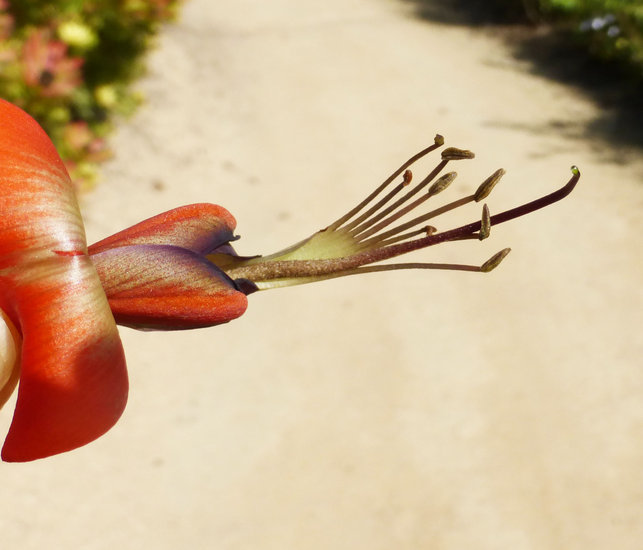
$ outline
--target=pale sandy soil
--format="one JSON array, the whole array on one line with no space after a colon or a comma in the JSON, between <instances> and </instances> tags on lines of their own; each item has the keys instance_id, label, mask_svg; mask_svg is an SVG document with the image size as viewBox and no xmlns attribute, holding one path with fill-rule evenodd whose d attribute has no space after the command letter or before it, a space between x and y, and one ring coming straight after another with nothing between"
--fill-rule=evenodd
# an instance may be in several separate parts
<instances>
[{"instance_id":1,"label":"pale sandy soil","mask_svg":"<svg viewBox=\"0 0 643 550\"><path fill-rule=\"evenodd\" d=\"M450 549L638 550L643 539L642 261L640 251L643 160L637 154L584 138L582 128L597 116L597 108L580 93L530 73L491 33L424 22L393 0L218 0L188 1L179 24L166 28L142 86L149 103L114 136L115 159L105 167L103 183L83 202L90 242L143 218L181 204L208 201L224 205L237 217L241 253L269 253L308 235L346 210L399 164L442 132L449 144L474 149L478 159L457 166L460 175L449 197L465 193L500 165L509 173L488 201L495 212L553 189L568 180L570 164L581 166L582 183L569 199L531 217L498 227L486 242L448 245L416 254L416 260L480 262L501 247L513 246L513 252L499 270L490 275L432 272L374 275L252 295L248 312L230 325L192 332L161 334L122 330L131 376L131 397L125 416L107 436L76 452L25 465L1 465L0 546L4 549ZM0 415L3 434L11 417L11 404ZM469 222L479 215L477 206L461 214Z\"/></svg>"}]
</instances>

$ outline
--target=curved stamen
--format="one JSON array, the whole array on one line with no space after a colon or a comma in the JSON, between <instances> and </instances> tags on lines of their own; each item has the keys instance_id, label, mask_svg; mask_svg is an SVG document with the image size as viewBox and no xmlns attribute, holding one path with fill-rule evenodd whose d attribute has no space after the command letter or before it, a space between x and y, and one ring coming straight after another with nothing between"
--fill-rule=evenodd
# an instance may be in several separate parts
<instances>
[{"instance_id":1,"label":"curved stamen","mask_svg":"<svg viewBox=\"0 0 643 550\"><path fill-rule=\"evenodd\" d=\"M365 199L343 216L328 226L327 230L335 230L345 223L362 210L365 206L371 202L392 182L401 174L413 164L429 153L440 147L444 144L444 139L440 134L436 134L434 140L434 144L424 149L410 158L395 171L377 188Z\"/></svg>"},{"instance_id":2,"label":"curved stamen","mask_svg":"<svg viewBox=\"0 0 643 550\"><path fill-rule=\"evenodd\" d=\"M484 181L480 185L474 194L456 200L415 218L392 229L370 239L368 237L376 232L373 227L372 232L362 234L356 237L361 241L360 250L380 245L389 244L386 240L395 235L447 212L474 201L478 202L484 198L486 198L505 173L505 169L498 169ZM429 197L425 197L423 201L416 201L415 206L412 208L407 208L405 213L410 212L416 206L417 206ZM377 226L379 230L384 228L387 224L383 222ZM434 183L435 189L433 193L439 188L438 182ZM390 217L389 223L398 218Z\"/></svg>"},{"instance_id":3,"label":"curved stamen","mask_svg":"<svg viewBox=\"0 0 643 550\"><path fill-rule=\"evenodd\" d=\"M379 236L373 238L361 243L357 249L361 251L371 248L388 246L396 243L405 241L422 234L429 235L436 233L438 229L433 226L428 225L421 228L391 238L385 239Z\"/></svg>"},{"instance_id":4,"label":"curved stamen","mask_svg":"<svg viewBox=\"0 0 643 550\"><path fill-rule=\"evenodd\" d=\"M379 223L373 225L369 229L355 235L358 240L363 240L373 235L418 207L430 198L445 190L457 176L456 172L451 172L442 176L434 183L426 194L407 205ZM408 226L409 228L414 226L421 222L418 221ZM398 206L394 204L394 208L388 209L386 213L393 210ZM377 216L373 223L382 217ZM405 196L404 200L409 200Z\"/></svg>"},{"instance_id":5,"label":"curved stamen","mask_svg":"<svg viewBox=\"0 0 643 550\"><path fill-rule=\"evenodd\" d=\"M505 248L494 255L481 265L475 265L444 263L419 263L415 262L387 264L383 265L369 265L347 270L314 277L282 278L276 278L258 282L253 286L252 291L263 290L288 286L303 284L347 276L396 270L409 270L414 269L463 271L468 272L489 272L497 267L510 251L510 248Z\"/></svg>"},{"instance_id":6,"label":"curved stamen","mask_svg":"<svg viewBox=\"0 0 643 550\"><path fill-rule=\"evenodd\" d=\"M346 227L350 230L351 235L355 236L361 233L408 201L430 183L441 171L447 165L448 161L443 160L418 184L398 200L385 208L380 213L374 214L388 202L388 197L380 202L363 214L353 222ZM362 225L355 227L359 222Z\"/></svg>"}]
</instances>

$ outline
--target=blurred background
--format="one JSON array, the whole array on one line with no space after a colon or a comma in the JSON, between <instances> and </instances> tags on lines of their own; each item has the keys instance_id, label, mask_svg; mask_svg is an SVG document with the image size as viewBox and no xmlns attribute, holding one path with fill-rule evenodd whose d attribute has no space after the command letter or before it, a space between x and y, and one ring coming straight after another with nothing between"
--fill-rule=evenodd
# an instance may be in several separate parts
<instances>
[{"instance_id":1,"label":"blurred background","mask_svg":"<svg viewBox=\"0 0 643 550\"><path fill-rule=\"evenodd\" d=\"M479 263L507 245L514 251L493 274L435 272L378 274L255 294L245 315L228 325L184 333L145 333L121 329L131 377L130 403L120 423L100 440L76 451L27 465L0 464L3 497L0 512L3 548L225 548L638 549L643 538L643 427L642 376L643 264L637 240L642 231L641 2L611 1L438 2L414 0L186 1L23 2L0 0L0 94L36 115L56 142L79 186L89 243L156 213L193 202L214 202L228 208L237 219L240 254L270 253L302 239L344 213L439 132L450 145L474 150L477 159L456 164L459 175L445 201L467 194L499 166L509 172L488 200L492 214L554 190L568 180L572 163L582 170L580 185L566 201L495 229L487 241L444 245L414 254L416 261ZM440 229L479 218L474 205L436 223ZM4 434L11 420L12 401L0 413ZM414 171L417 177L438 163L431 157Z\"/></svg>"}]
</instances>

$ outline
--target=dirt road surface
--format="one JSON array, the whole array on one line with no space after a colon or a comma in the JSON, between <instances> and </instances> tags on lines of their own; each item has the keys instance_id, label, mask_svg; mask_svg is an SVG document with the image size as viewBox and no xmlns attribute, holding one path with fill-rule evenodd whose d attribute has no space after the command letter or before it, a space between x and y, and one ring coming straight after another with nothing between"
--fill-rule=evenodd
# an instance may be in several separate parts
<instances>
[{"instance_id":1,"label":"dirt road surface","mask_svg":"<svg viewBox=\"0 0 643 550\"><path fill-rule=\"evenodd\" d=\"M581 184L569 199L529 217L494 228L488 241L444 245L415 254L413 260L479 263L506 245L514 249L501 268L489 275L427 271L371 275L251 295L248 313L229 325L191 332L162 334L121 330L131 375L130 403L120 423L99 441L71 453L25 465L0 465L2 549L296 549L568 550L639 549L643 538L643 383L641 218L643 162L639 151L614 145L584 131L600 113L586 95L531 72L490 32L421 20L406 3L389 0L219 0L190 0L177 24L165 29L142 86L148 101L132 120L122 123L113 140L115 158L105 168L101 185L83 201L90 243L148 216L188 202L216 202L236 216L241 254L271 253L305 237L342 214L440 131L450 145L473 149L477 159L459 164L450 199L468 192L499 166L509 173L487 201L495 212L551 191L568 180L572 163L582 170ZM479 216L477 205L436 224L441 228ZM0 414L4 434L11 418L11 402Z\"/></svg>"}]
</instances>

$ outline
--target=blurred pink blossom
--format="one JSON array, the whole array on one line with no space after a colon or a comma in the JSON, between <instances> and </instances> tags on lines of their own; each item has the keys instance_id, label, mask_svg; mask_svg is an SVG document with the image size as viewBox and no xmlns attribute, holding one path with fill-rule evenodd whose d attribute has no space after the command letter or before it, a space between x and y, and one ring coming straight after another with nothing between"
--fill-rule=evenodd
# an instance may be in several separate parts
<instances>
[{"instance_id":1,"label":"blurred pink blossom","mask_svg":"<svg viewBox=\"0 0 643 550\"><path fill-rule=\"evenodd\" d=\"M67 124L64 130L64 138L67 145L76 151L86 148L91 143L94 138L94 135L85 121L80 121Z\"/></svg>"},{"instance_id":2,"label":"blurred pink blossom","mask_svg":"<svg viewBox=\"0 0 643 550\"><path fill-rule=\"evenodd\" d=\"M52 40L48 31L43 29L39 29L32 32L24 44L22 53L23 73L26 85L38 89L42 97L60 97L69 95L82 81L80 70L83 63L83 58L67 57L67 45L60 41Z\"/></svg>"},{"instance_id":3,"label":"blurred pink blossom","mask_svg":"<svg viewBox=\"0 0 643 550\"><path fill-rule=\"evenodd\" d=\"M7 13L3 13L9 6L8 2L4 0L0 0L0 40L5 40L10 37L13 30L14 24L14 20L13 16ZM1 44L0 47L1 50Z\"/></svg>"},{"instance_id":4,"label":"blurred pink blossom","mask_svg":"<svg viewBox=\"0 0 643 550\"><path fill-rule=\"evenodd\" d=\"M97 162L104 160L110 156L110 154L106 147L106 143L104 139L96 136L86 121L76 121L67 124L64 129L64 140L68 147L72 149L75 153L83 152L83 157L87 160Z\"/></svg>"}]
</instances>

